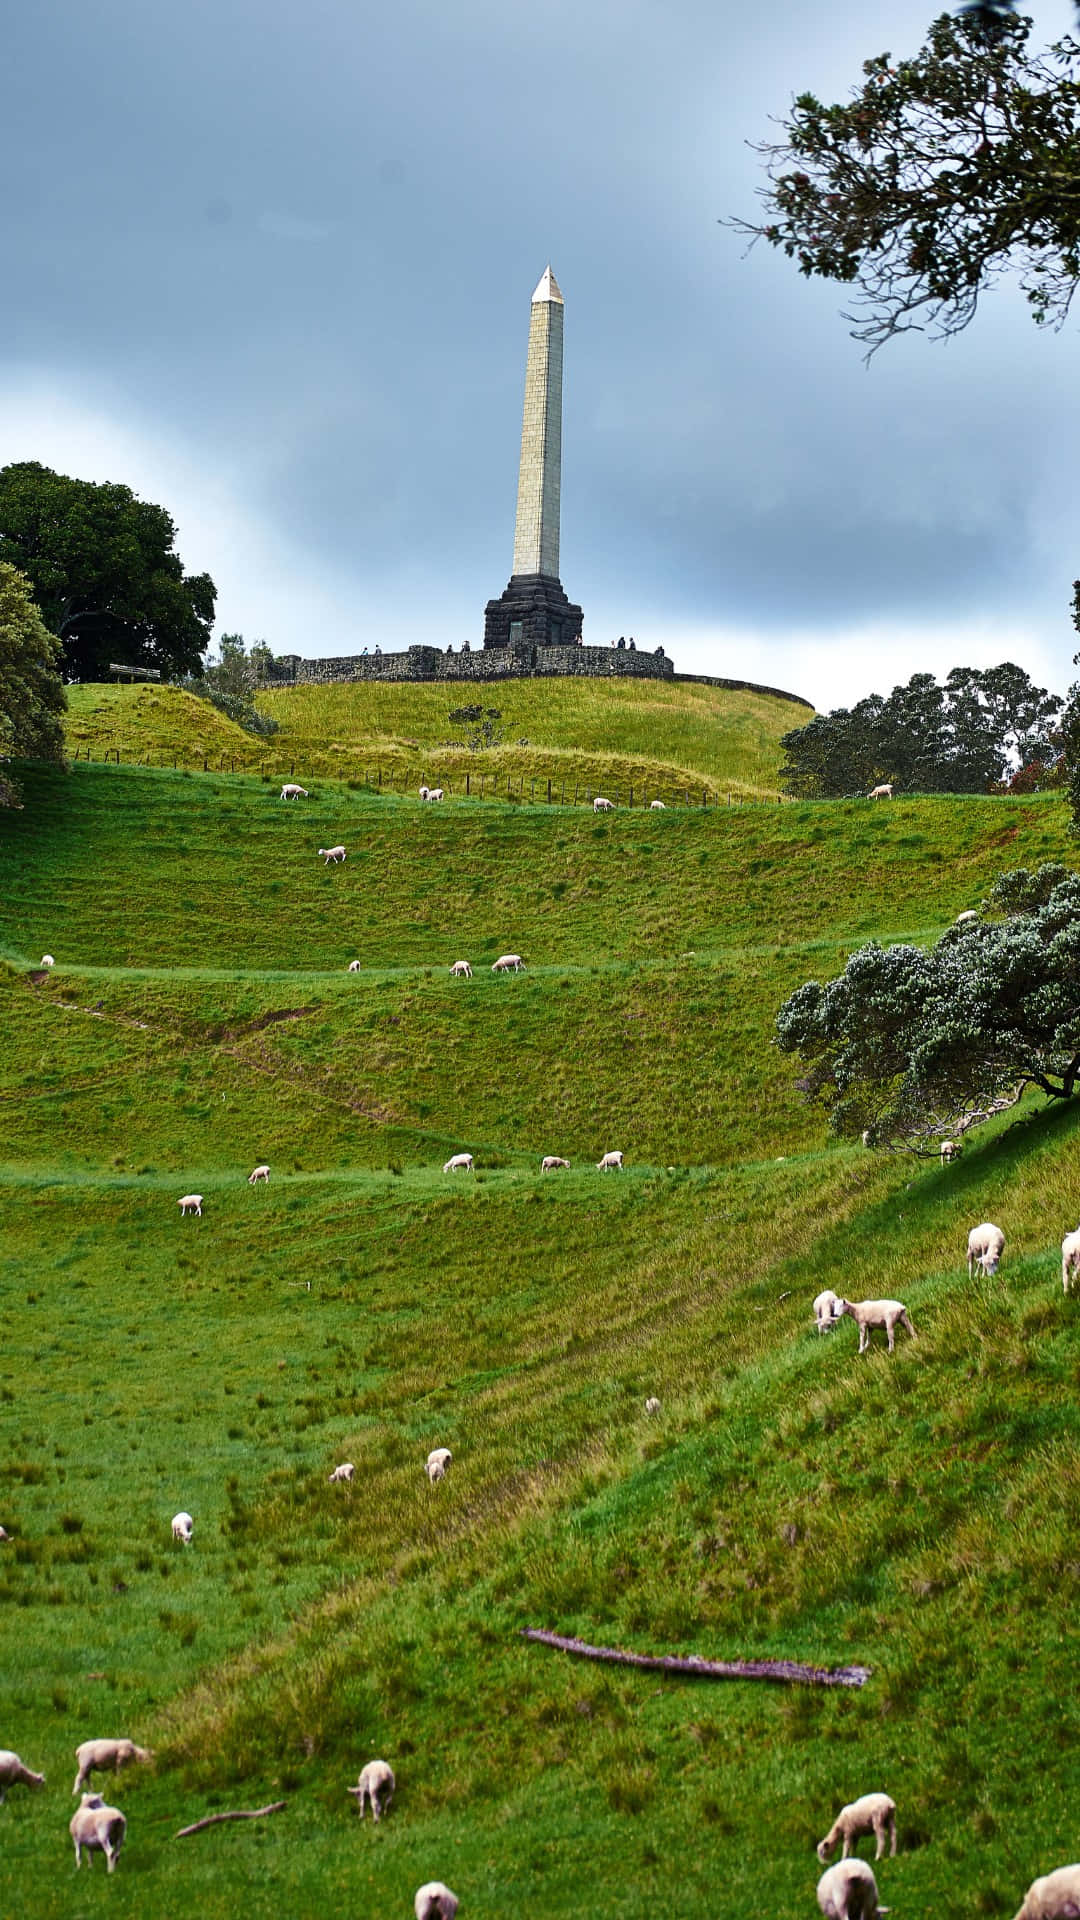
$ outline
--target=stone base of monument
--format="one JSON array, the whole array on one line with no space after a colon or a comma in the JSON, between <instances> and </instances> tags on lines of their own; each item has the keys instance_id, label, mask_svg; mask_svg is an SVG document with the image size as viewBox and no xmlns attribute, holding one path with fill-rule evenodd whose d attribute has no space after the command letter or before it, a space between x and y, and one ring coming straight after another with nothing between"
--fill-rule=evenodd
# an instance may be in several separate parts
<instances>
[{"instance_id":1,"label":"stone base of monument","mask_svg":"<svg viewBox=\"0 0 1080 1920\"><path fill-rule=\"evenodd\" d=\"M574 644L582 633L582 608L570 602L558 579L544 574L513 575L503 595L487 603L485 611L484 650L509 648L530 658L533 648Z\"/></svg>"}]
</instances>

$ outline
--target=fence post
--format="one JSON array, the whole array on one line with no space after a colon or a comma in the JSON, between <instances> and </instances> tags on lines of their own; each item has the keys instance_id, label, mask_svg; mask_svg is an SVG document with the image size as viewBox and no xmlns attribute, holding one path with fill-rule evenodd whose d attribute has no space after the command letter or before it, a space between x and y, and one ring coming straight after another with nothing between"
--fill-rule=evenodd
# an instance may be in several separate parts
<instances>
[{"instance_id":1,"label":"fence post","mask_svg":"<svg viewBox=\"0 0 1080 1920\"><path fill-rule=\"evenodd\" d=\"M703 811L707 806L707 790L703 790L702 801Z\"/></svg>"},{"instance_id":2,"label":"fence post","mask_svg":"<svg viewBox=\"0 0 1080 1920\"><path fill-rule=\"evenodd\" d=\"M208 761L206 756L204 754L203 770L208 772Z\"/></svg>"},{"instance_id":3,"label":"fence post","mask_svg":"<svg viewBox=\"0 0 1080 1920\"><path fill-rule=\"evenodd\" d=\"M689 794L688 790L684 790L684 801L686 806L689 807L690 803L689 798Z\"/></svg>"},{"instance_id":4,"label":"fence post","mask_svg":"<svg viewBox=\"0 0 1080 1920\"><path fill-rule=\"evenodd\" d=\"M380 764L378 771L378 782L379 790L381 791L383 782L382 781L382 768Z\"/></svg>"},{"instance_id":5,"label":"fence post","mask_svg":"<svg viewBox=\"0 0 1080 1920\"><path fill-rule=\"evenodd\" d=\"M634 791L632 786L629 787L629 807L633 808L633 793Z\"/></svg>"},{"instance_id":6,"label":"fence post","mask_svg":"<svg viewBox=\"0 0 1080 1920\"><path fill-rule=\"evenodd\" d=\"M469 771L466 772L466 797L469 797L471 790L471 775Z\"/></svg>"},{"instance_id":7,"label":"fence post","mask_svg":"<svg viewBox=\"0 0 1080 1920\"><path fill-rule=\"evenodd\" d=\"M550 804L552 796L551 789L552 785L550 777L547 780L547 802Z\"/></svg>"},{"instance_id":8,"label":"fence post","mask_svg":"<svg viewBox=\"0 0 1080 1920\"><path fill-rule=\"evenodd\" d=\"M530 785L530 802L533 802L535 795L535 780L531 780Z\"/></svg>"}]
</instances>

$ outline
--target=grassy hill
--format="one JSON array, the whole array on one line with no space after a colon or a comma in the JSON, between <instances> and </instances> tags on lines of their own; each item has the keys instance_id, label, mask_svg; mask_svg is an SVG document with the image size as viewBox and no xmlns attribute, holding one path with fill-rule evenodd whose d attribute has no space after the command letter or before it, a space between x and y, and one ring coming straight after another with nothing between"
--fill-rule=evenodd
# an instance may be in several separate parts
<instances>
[{"instance_id":1,"label":"grassy hill","mask_svg":"<svg viewBox=\"0 0 1080 1920\"><path fill-rule=\"evenodd\" d=\"M844 1799L883 1786L898 1800L901 1853L879 1875L895 1912L1010 1915L1032 1875L1076 1856L1077 1709L1070 1637L1077 1602L1078 1307L1061 1295L1056 1243L1077 1218L1077 1119L1034 1103L987 1129L951 1171L829 1142L769 1041L775 1005L802 978L830 974L862 938L932 938L1005 867L1070 856L1063 801L965 799L614 814L454 800L441 810L323 780L295 807L252 778L79 765L69 775L26 769L24 810L0 816L0 1189L0 1521L0 1592L18 1651L0 1676L0 1737L49 1778L5 1807L5 1863L13 1911L70 1914L69 1790L78 1739L125 1731L158 1749L157 1768L105 1783L129 1817L129 1843L107 1893L114 1913L172 1912L407 1915L420 1881L445 1877L471 1915L755 1916L812 1914L817 1841ZM519 1638L527 1624L648 1651L867 1663L874 1673L858 1694L699 1683L577 1663ZM819 1339L809 1305L821 1287L906 1300L919 1338L858 1360L851 1323ZM375 1753L395 1765L399 1796L379 1831L357 1823L343 1789ZM962 1262L966 1228L998 1219L1009 1244L997 1279L969 1283ZM282 1799L286 1813L175 1842L175 1829L206 1811ZM429 1488L422 1461L436 1443L456 1455L445 1483ZM197 1520L192 1549L172 1546L168 1520L182 1506ZM492 977L489 961L510 946L526 953L527 973ZM477 1176L443 1176L444 1158L473 1151ZM179 1221L177 1195L203 1192L204 1219ZM349 860L327 870L315 849L341 838ZM567 1153L570 1173L540 1177L542 1153ZM626 1172L600 1176L592 1164L616 1145ZM326 1482L339 1459L357 1466L352 1490ZM262 1158L274 1169L268 1189L245 1181Z\"/></svg>"},{"instance_id":2,"label":"grassy hill","mask_svg":"<svg viewBox=\"0 0 1080 1920\"><path fill-rule=\"evenodd\" d=\"M124 761L255 769L348 777L414 790L422 779L458 792L484 781L486 792L545 795L548 780L568 800L601 790L620 796L691 798L776 798L780 736L809 719L812 709L767 696L683 683L601 682L585 679L469 686L401 683L295 687L259 694L259 705L276 719L281 731L269 741L254 739L196 697L172 687L72 687L66 735L70 751L96 757L110 750ZM469 702L499 709L502 744L476 753L467 749L468 726L450 720L450 712Z\"/></svg>"}]
</instances>

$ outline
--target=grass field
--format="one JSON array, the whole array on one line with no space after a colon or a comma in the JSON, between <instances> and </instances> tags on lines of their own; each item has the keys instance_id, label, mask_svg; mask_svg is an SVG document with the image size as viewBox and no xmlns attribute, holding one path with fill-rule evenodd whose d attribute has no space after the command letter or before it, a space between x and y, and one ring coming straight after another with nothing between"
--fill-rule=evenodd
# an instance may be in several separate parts
<instances>
[{"instance_id":1,"label":"grass field","mask_svg":"<svg viewBox=\"0 0 1080 1920\"><path fill-rule=\"evenodd\" d=\"M19 1913L207 1914L407 1916L421 1880L446 1878L470 1916L811 1916L818 1840L844 1799L883 1786L898 1800L901 1852L878 1876L897 1914L1012 1915L1031 1876L1076 1857L1078 1699L1074 1685L1080 1342L1055 1251L1078 1206L1077 1118L1033 1102L986 1130L951 1171L830 1142L768 1038L778 1000L869 936L931 939L1004 868L1071 856L1062 800L928 800L618 815L456 800L437 809L323 780L295 807L258 779L79 765L69 774L26 768L23 811L0 815L0 1518L15 1537L0 1552L9 1656L0 1675L0 1740L48 1775L41 1793L14 1788L3 1811L8 1902ZM520 1639L527 1624L643 1650L870 1665L859 1694L716 1685L586 1665ZM75 1881L66 1825L77 1740L122 1732L156 1748L157 1765L104 1783L130 1822L118 1873ZM907 1300L919 1338L857 1361L851 1323L820 1340L809 1304L820 1287ZM344 1788L374 1753L395 1765L399 1794L383 1825L358 1824ZM1009 1241L998 1278L971 1284L962 1263L967 1225L998 1219ZM208 1811L283 1798L285 1813L175 1841L175 1829ZM455 1452L446 1481L429 1488L422 1461L436 1443ZM168 1520L182 1506L196 1516L191 1550L172 1545ZM489 961L509 946L526 954L524 975L492 977ZM441 1175L445 1157L473 1151L476 1177ZM177 1195L203 1192L204 1219L178 1220ZM340 837L350 858L326 870L315 849ZM539 1176L543 1152L570 1156L570 1174ZM592 1163L616 1145L627 1171L599 1176ZM351 1490L326 1483L344 1458L358 1468ZM475 964L472 982L447 977L459 954ZM245 1181L260 1159L273 1168L267 1189Z\"/></svg>"}]
</instances>

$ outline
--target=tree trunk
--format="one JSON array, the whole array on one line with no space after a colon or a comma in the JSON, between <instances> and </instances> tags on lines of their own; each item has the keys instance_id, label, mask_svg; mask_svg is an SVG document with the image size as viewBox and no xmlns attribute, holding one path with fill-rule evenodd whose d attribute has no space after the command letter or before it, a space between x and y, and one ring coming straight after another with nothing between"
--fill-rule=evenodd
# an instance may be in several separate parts
<instances>
[{"instance_id":1,"label":"tree trunk","mask_svg":"<svg viewBox=\"0 0 1080 1920\"><path fill-rule=\"evenodd\" d=\"M602 1662L707 1679L745 1679L831 1687L862 1688L872 1670L861 1666L825 1669L788 1661L759 1660L747 1661L714 1661L695 1656L645 1655L599 1647L543 1629L527 1628L521 1630L523 1638L552 1646L578 1656Z\"/></svg>"}]
</instances>

